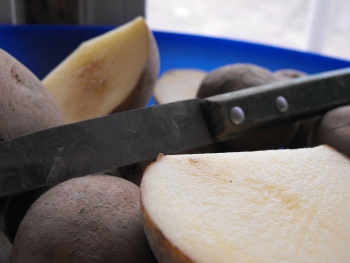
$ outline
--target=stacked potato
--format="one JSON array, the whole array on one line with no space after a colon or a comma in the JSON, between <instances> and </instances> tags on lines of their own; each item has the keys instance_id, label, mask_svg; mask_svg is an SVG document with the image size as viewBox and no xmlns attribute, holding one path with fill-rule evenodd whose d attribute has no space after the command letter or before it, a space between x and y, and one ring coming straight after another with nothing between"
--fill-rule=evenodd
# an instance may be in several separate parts
<instances>
[{"instance_id":1,"label":"stacked potato","mask_svg":"<svg viewBox=\"0 0 350 263\"><path fill-rule=\"evenodd\" d=\"M158 76L160 63L158 47L153 35L142 18L137 18L129 23L105 34L83 43L41 82L21 64L4 51L0 52L1 87L2 91L0 139L5 140L28 133L68 123L80 121L113 113L145 106L153 94L153 89ZM13 242L11 262L156 262L145 235L142 225L139 186L120 178L101 174L70 180L59 185L12 197L8 202L5 214L8 229L14 228L11 215L20 215L24 216ZM38 198L26 214L29 205Z\"/></svg>"},{"instance_id":2,"label":"stacked potato","mask_svg":"<svg viewBox=\"0 0 350 263\"><path fill-rule=\"evenodd\" d=\"M350 180L346 173L350 162L334 151L325 147L312 149L280 151L270 149L303 147L328 143L343 152L349 154L341 136L347 137L349 118L349 108L342 108L330 112L324 116L276 127L221 143L180 153L186 155L159 157L154 165L148 166L154 159L115 170L121 178L104 174L92 175L70 180L53 187L43 188L29 197L28 192L21 197L34 199L23 208L26 213L20 225L14 241L11 262L62 262L178 262L242 262L251 260L271 262L313 260L345 262L349 257L344 240L349 241L349 235L336 236L349 226L347 206L350 202L349 194L336 197L338 189L347 194ZM159 104L197 97L201 98L307 75L295 70L270 71L256 65L246 64L227 65L209 73L199 70L175 70L166 72L157 83L160 61L156 40L141 17L123 26L84 43L45 78L42 83L21 64L4 51L0 53L0 69L3 74L0 85L2 91L0 140L5 140L39 130L145 106L153 94ZM321 224L323 232L311 227L306 244L303 226L298 220L309 220L315 210L327 214L309 224ZM327 196L334 200L324 206L322 190L327 188ZM235 154L192 155L196 153L215 153L219 152L243 152ZM336 170L336 180L330 180L329 173ZM18 197L13 197L8 204L18 204ZM322 171L323 163L330 159L329 167ZM310 186L319 190L309 191ZM11 205L7 206L10 217ZM309 158L309 164L302 162ZM258 150L271 150L246 153ZM315 179L317 173L322 175Z\"/></svg>"}]
</instances>

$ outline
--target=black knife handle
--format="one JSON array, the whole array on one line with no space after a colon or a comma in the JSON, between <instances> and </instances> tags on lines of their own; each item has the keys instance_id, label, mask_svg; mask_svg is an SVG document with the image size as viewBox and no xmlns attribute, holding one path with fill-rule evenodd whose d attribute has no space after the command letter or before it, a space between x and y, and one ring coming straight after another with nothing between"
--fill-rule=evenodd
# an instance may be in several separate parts
<instances>
[{"instance_id":1,"label":"black knife handle","mask_svg":"<svg viewBox=\"0 0 350 263\"><path fill-rule=\"evenodd\" d=\"M211 97L203 100L201 105L212 136L215 141L222 141L245 134L255 132L271 126L285 123L322 114L332 109L343 105L350 104L350 68L344 68L346 69L336 70L304 77L246 89Z\"/></svg>"}]
</instances>

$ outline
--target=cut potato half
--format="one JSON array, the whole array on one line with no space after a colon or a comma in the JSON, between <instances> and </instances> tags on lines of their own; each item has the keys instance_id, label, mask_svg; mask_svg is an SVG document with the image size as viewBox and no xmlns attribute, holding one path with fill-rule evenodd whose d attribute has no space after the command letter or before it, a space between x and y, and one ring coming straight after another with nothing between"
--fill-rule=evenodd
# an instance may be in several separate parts
<instances>
[{"instance_id":1,"label":"cut potato half","mask_svg":"<svg viewBox=\"0 0 350 263\"><path fill-rule=\"evenodd\" d=\"M173 102L178 101L191 99L195 98L198 90L202 81L208 73L204 71L196 69L173 69L165 72L157 82L155 87L154 94L155 100L160 104Z\"/></svg>"},{"instance_id":2,"label":"cut potato half","mask_svg":"<svg viewBox=\"0 0 350 263\"><path fill-rule=\"evenodd\" d=\"M160 262L317 262L349 262L350 258L350 160L328 146L320 147L291 150L276 150L251 152L166 156L158 157L157 161L148 167L141 182L141 198L145 231L153 251Z\"/></svg>"},{"instance_id":3,"label":"cut potato half","mask_svg":"<svg viewBox=\"0 0 350 263\"><path fill-rule=\"evenodd\" d=\"M67 123L98 117L111 113L120 104L127 99L137 85L150 55L150 35L149 30L143 18L136 18L136 19L118 28L83 43L68 57L50 73L44 78L43 83L53 95L56 99L62 110Z\"/></svg>"}]
</instances>

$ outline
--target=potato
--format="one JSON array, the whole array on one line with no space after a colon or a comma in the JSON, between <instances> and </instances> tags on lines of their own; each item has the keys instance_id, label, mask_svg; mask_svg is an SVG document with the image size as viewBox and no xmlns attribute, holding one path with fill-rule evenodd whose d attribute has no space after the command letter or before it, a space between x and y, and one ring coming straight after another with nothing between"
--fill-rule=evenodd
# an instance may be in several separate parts
<instances>
[{"instance_id":1,"label":"potato","mask_svg":"<svg viewBox=\"0 0 350 263\"><path fill-rule=\"evenodd\" d=\"M326 145L317 147L292 150L278 150L232 153L160 156L155 163L148 167L141 182L141 201L145 231L153 251L159 262L282 262L349 262L350 226L350 160Z\"/></svg>"},{"instance_id":2,"label":"potato","mask_svg":"<svg viewBox=\"0 0 350 263\"><path fill-rule=\"evenodd\" d=\"M280 81L281 79L273 74L268 70L258 66L250 64L234 64L218 68L207 75L202 82L197 94L197 97L204 98L256 86L268 84L274 82ZM219 144L227 151L250 151L272 149L277 149L286 146L291 140L295 134L298 128L299 123L291 123L283 125L269 128L255 133L242 136L229 140Z\"/></svg>"},{"instance_id":3,"label":"potato","mask_svg":"<svg viewBox=\"0 0 350 263\"><path fill-rule=\"evenodd\" d=\"M279 81L280 79L274 76L269 70L256 65L250 64L243 64L238 63L238 64L227 65L216 69L210 72L203 80L197 93L197 98L205 98L225 93L243 89L256 86L263 85Z\"/></svg>"},{"instance_id":4,"label":"potato","mask_svg":"<svg viewBox=\"0 0 350 263\"><path fill-rule=\"evenodd\" d=\"M54 186L50 185L33 190L27 191L26 192L9 197L4 210L3 221L6 230L6 234L11 243L13 243L16 234L19 226L30 206L44 193Z\"/></svg>"},{"instance_id":5,"label":"potato","mask_svg":"<svg viewBox=\"0 0 350 263\"><path fill-rule=\"evenodd\" d=\"M332 110L328 112L321 118L318 121L312 130L310 135L309 142L309 146L316 146L322 144L327 144L344 154L350 158L350 106L343 106Z\"/></svg>"},{"instance_id":6,"label":"potato","mask_svg":"<svg viewBox=\"0 0 350 263\"><path fill-rule=\"evenodd\" d=\"M21 63L5 51L0 49L0 137L0 141L6 140L26 134L64 124L64 118L60 108L54 98L42 84L38 78Z\"/></svg>"},{"instance_id":7,"label":"potato","mask_svg":"<svg viewBox=\"0 0 350 263\"><path fill-rule=\"evenodd\" d=\"M207 72L202 70L192 69L173 69L165 72L157 82L155 88L154 93L155 101L159 104L167 103L195 98L198 91L200 85L202 81L207 74Z\"/></svg>"},{"instance_id":8,"label":"potato","mask_svg":"<svg viewBox=\"0 0 350 263\"><path fill-rule=\"evenodd\" d=\"M274 76L279 78L282 79L292 79L307 76L308 74L304 72L298 70L292 69L282 69L274 72L273 73Z\"/></svg>"},{"instance_id":9,"label":"potato","mask_svg":"<svg viewBox=\"0 0 350 263\"><path fill-rule=\"evenodd\" d=\"M139 187L121 178L103 175L94 175L69 180L56 186L41 196L31 207L21 223L14 241L11 257L11 263L20 262L63 262L89 263L98 262L156 262L148 243L142 225Z\"/></svg>"},{"instance_id":10,"label":"potato","mask_svg":"<svg viewBox=\"0 0 350 263\"><path fill-rule=\"evenodd\" d=\"M0 228L0 262L3 263L8 263L10 262L10 258L12 246L11 244L5 235Z\"/></svg>"},{"instance_id":11,"label":"potato","mask_svg":"<svg viewBox=\"0 0 350 263\"><path fill-rule=\"evenodd\" d=\"M136 19L118 28L83 43L67 58L43 79L43 83L55 97L63 112L66 122L70 123L106 115L112 113L145 106L151 97L156 80L158 76L160 63L158 47L153 35L142 18Z\"/></svg>"},{"instance_id":12,"label":"potato","mask_svg":"<svg viewBox=\"0 0 350 263\"><path fill-rule=\"evenodd\" d=\"M146 106L153 94L154 89L157 81L160 68L160 57L157 43L152 32L150 30L149 34L150 44L150 53L144 69L139 79L138 83L133 90L125 100L111 112L114 113L142 107Z\"/></svg>"}]
</instances>

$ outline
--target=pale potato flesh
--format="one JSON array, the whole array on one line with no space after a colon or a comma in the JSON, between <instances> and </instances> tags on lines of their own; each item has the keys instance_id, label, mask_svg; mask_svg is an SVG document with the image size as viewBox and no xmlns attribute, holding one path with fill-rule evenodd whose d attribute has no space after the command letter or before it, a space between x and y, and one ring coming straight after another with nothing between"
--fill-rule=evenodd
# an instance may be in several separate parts
<instances>
[{"instance_id":1,"label":"pale potato flesh","mask_svg":"<svg viewBox=\"0 0 350 263\"><path fill-rule=\"evenodd\" d=\"M160 104L167 103L195 98L198 90L202 81L208 73L204 71L196 69L173 69L165 72L157 82L155 88L154 94L156 101Z\"/></svg>"},{"instance_id":2,"label":"pale potato flesh","mask_svg":"<svg viewBox=\"0 0 350 263\"><path fill-rule=\"evenodd\" d=\"M44 78L43 83L54 96L61 108L65 117L67 123L98 117L111 113L113 109L125 100L132 91L138 82L143 71L150 53L150 49L149 30L143 18L136 18L136 19L118 28L83 43L68 57L50 73Z\"/></svg>"},{"instance_id":3,"label":"pale potato flesh","mask_svg":"<svg viewBox=\"0 0 350 263\"><path fill-rule=\"evenodd\" d=\"M162 157L147 169L141 183L141 198L143 207L147 215L171 244L194 262L350 262L350 161L330 147L320 145L319 147L293 150L277 150L253 152L166 156ZM155 246L151 243L153 251Z\"/></svg>"}]
</instances>

